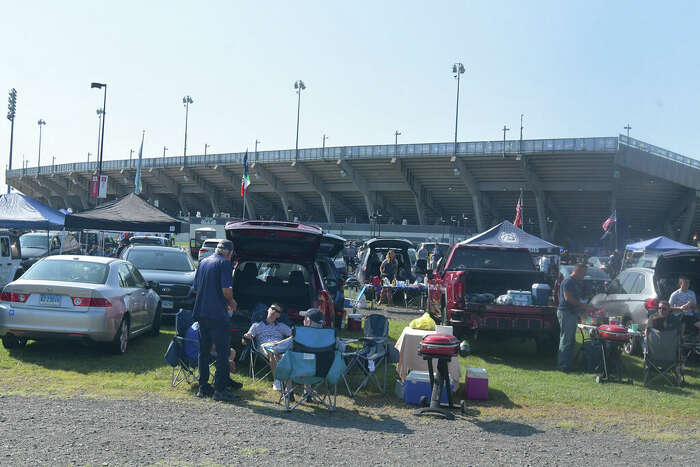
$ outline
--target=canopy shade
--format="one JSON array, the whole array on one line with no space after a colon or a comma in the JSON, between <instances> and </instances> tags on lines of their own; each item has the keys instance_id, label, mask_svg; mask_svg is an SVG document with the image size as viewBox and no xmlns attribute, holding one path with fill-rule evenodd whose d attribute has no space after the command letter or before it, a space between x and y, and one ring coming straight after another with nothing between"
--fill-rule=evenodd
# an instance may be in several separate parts
<instances>
[{"instance_id":1,"label":"canopy shade","mask_svg":"<svg viewBox=\"0 0 700 467\"><path fill-rule=\"evenodd\" d=\"M50 230L51 229L63 228L65 220L64 214L30 197L20 193L12 193L0 195L0 227L5 228L34 229Z\"/></svg>"},{"instance_id":2,"label":"canopy shade","mask_svg":"<svg viewBox=\"0 0 700 467\"><path fill-rule=\"evenodd\" d=\"M102 205L94 209L75 214L65 215L65 226L69 229L84 229L135 232L157 232L180 233L182 229L182 222L148 203L136 195L132 193L122 198Z\"/></svg>"},{"instance_id":3,"label":"canopy shade","mask_svg":"<svg viewBox=\"0 0 700 467\"><path fill-rule=\"evenodd\" d=\"M560 253L561 248L538 237L528 233L518 228L508 221L503 222L482 233L476 235L459 243L459 245L488 246L507 248L526 248L535 253L543 254L547 253L556 254Z\"/></svg>"},{"instance_id":4,"label":"canopy shade","mask_svg":"<svg viewBox=\"0 0 700 467\"><path fill-rule=\"evenodd\" d=\"M626 250L655 250L659 251L678 250L698 249L696 247L678 242L663 236L653 238L626 245Z\"/></svg>"}]
</instances>

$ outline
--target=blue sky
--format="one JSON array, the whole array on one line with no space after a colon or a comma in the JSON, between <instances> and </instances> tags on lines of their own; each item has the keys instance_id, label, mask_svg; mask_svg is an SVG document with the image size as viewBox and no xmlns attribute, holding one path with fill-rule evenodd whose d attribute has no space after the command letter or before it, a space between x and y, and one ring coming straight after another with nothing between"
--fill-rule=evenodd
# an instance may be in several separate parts
<instances>
[{"instance_id":1,"label":"blue sky","mask_svg":"<svg viewBox=\"0 0 700 467\"><path fill-rule=\"evenodd\" d=\"M256 138L261 140L260 149L294 148L296 117L295 79L306 82L301 104L300 147L320 146L323 132L328 135L327 145L392 143L394 130L401 130L400 143L450 141L454 131L455 82L450 71L453 63L460 60L467 68L461 87L459 140L501 139L504 123L512 129L508 137L517 138L520 113L525 113L525 139L617 135L629 121L632 136L691 157L700 156L700 133L696 130L700 96L700 34L696 33L700 10L697 2L512 1L198 2L93 2L13 2L4 6L0 21L4 44L0 51L0 90L5 93L14 86L19 91L13 167L20 168L23 154L36 166L39 118L45 119L41 164L81 161L97 151L97 108L102 104L102 93L89 87L92 80L109 83L104 159L128 158L129 149L138 149L142 129L146 131L144 155L182 154L184 126L183 95L192 95L187 154L202 154L206 142L210 153L252 150ZM10 125L5 118L0 126L0 155L7 165Z\"/></svg>"}]
</instances>

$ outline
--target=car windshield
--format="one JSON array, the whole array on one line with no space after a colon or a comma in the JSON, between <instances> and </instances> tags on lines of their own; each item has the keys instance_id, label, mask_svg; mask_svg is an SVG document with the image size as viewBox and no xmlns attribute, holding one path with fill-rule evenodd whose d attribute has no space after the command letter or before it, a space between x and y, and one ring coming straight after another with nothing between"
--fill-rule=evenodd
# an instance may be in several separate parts
<instances>
[{"instance_id":1,"label":"car windshield","mask_svg":"<svg viewBox=\"0 0 700 467\"><path fill-rule=\"evenodd\" d=\"M474 248L457 248L453 254L447 270L488 269L526 271L536 271L529 252L517 250L489 250Z\"/></svg>"},{"instance_id":2,"label":"car windshield","mask_svg":"<svg viewBox=\"0 0 700 467\"><path fill-rule=\"evenodd\" d=\"M178 272L189 272L194 271L194 265L186 252L176 249L170 251L134 248L128 252L126 259L139 269L145 269L171 271Z\"/></svg>"},{"instance_id":3,"label":"car windshield","mask_svg":"<svg viewBox=\"0 0 700 467\"><path fill-rule=\"evenodd\" d=\"M20 244L21 248L38 248L47 249L48 239L46 235L24 235L20 237Z\"/></svg>"},{"instance_id":4,"label":"car windshield","mask_svg":"<svg viewBox=\"0 0 700 467\"><path fill-rule=\"evenodd\" d=\"M131 244L146 245L163 245L163 243L162 239L155 237L143 237L141 238L133 237L130 242Z\"/></svg>"},{"instance_id":5,"label":"car windshield","mask_svg":"<svg viewBox=\"0 0 700 467\"><path fill-rule=\"evenodd\" d=\"M104 284L107 279L109 271L109 266L105 264L93 262L74 260L44 260L36 263L22 276L22 280L41 280L98 284Z\"/></svg>"}]
</instances>

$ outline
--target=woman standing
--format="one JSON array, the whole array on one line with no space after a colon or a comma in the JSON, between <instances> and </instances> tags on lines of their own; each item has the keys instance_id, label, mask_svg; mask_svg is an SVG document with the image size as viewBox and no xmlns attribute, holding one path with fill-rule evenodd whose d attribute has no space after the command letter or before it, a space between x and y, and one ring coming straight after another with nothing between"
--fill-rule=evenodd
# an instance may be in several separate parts
<instances>
[{"instance_id":1,"label":"woman standing","mask_svg":"<svg viewBox=\"0 0 700 467\"><path fill-rule=\"evenodd\" d=\"M391 283L395 284L398 267L398 263L396 259L394 250L390 249L387 253L385 259L380 266L380 273L383 283L385 278ZM382 290L379 303L381 304L383 298L385 295L387 304L391 306L392 290L389 288L382 288Z\"/></svg>"}]
</instances>

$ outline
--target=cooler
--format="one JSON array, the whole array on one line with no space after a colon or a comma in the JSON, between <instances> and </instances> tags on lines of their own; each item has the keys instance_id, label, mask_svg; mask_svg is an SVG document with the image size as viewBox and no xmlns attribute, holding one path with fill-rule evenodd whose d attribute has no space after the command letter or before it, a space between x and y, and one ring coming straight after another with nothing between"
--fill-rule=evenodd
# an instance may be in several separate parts
<instances>
[{"instance_id":1,"label":"cooler","mask_svg":"<svg viewBox=\"0 0 700 467\"><path fill-rule=\"evenodd\" d=\"M358 331L362 330L362 314L347 314L347 329L350 331Z\"/></svg>"},{"instance_id":2,"label":"cooler","mask_svg":"<svg viewBox=\"0 0 700 467\"><path fill-rule=\"evenodd\" d=\"M521 306L527 306L532 305L533 299L531 291L512 290L508 290L507 295L511 297L514 305Z\"/></svg>"},{"instance_id":3,"label":"cooler","mask_svg":"<svg viewBox=\"0 0 700 467\"><path fill-rule=\"evenodd\" d=\"M486 369L478 368L473 368L467 367L465 383L465 397L469 400L488 400L488 375Z\"/></svg>"},{"instance_id":4,"label":"cooler","mask_svg":"<svg viewBox=\"0 0 700 467\"><path fill-rule=\"evenodd\" d=\"M531 292L533 304L537 306L547 306L549 302L549 298L551 294L551 287L547 284L541 284L533 284Z\"/></svg>"},{"instance_id":5,"label":"cooler","mask_svg":"<svg viewBox=\"0 0 700 467\"><path fill-rule=\"evenodd\" d=\"M420 404L421 397L425 396L426 400L430 401L432 390L430 383L430 378L427 371L421 371L413 370L407 375L404 386L404 399L406 403L416 405ZM448 401L446 389L444 387L441 396L441 402L446 404ZM451 383L454 391L454 384L453 380Z\"/></svg>"}]
</instances>

